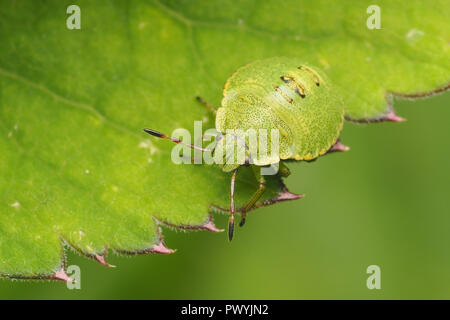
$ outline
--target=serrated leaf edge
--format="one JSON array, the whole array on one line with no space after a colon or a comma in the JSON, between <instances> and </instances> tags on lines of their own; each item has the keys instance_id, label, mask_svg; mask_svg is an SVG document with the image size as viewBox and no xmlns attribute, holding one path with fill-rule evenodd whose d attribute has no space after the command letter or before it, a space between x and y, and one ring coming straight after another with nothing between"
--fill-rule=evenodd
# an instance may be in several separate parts
<instances>
[{"instance_id":1,"label":"serrated leaf edge","mask_svg":"<svg viewBox=\"0 0 450 320\"><path fill-rule=\"evenodd\" d=\"M389 91L385 94L385 99L387 104L387 108L385 112L378 116L371 118L355 119L349 116L345 116L345 120L350 122L357 123L367 123L390 122L402 122L407 120L398 116L395 112L393 105L393 97L397 97L402 99L413 100L430 97L435 95L440 94L450 89L450 82L445 85L435 90L430 91L426 92L408 93L404 93Z\"/></svg>"}]
</instances>

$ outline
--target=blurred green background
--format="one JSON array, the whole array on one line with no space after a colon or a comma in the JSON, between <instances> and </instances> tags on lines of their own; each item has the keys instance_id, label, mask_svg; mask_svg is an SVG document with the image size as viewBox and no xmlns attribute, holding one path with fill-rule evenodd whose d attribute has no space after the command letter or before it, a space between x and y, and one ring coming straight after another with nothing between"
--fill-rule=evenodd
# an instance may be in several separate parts
<instances>
[{"instance_id":1,"label":"blurred green background","mask_svg":"<svg viewBox=\"0 0 450 320\"><path fill-rule=\"evenodd\" d=\"M350 152L330 155L315 162L291 165L292 175L287 182L292 191L306 194L306 198L290 203L284 203L252 212L245 227L238 230L235 240L230 245L225 235L202 232L185 233L164 230L167 245L178 250L175 254L166 256L151 255L129 258L110 255L110 262L118 266L114 269L108 269L72 253L68 254L69 264L80 265L82 275L81 290L68 290L63 283L42 281L28 282L0 280L0 297L4 299L89 299L93 298L122 299L298 299L306 298L359 299L408 299L434 299L450 298L450 232L450 195L449 143L450 93L428 99L415 101L396 100L395 105L397 112L409 120L404 123L385 123L366 125L345 124L342 140L352 148ZM381 267L381 290L369 290L366 286L366 267L375 264ZM218 226L225 226L225 217L219 215L216 219Z\"/></svg>"}]
</instances>

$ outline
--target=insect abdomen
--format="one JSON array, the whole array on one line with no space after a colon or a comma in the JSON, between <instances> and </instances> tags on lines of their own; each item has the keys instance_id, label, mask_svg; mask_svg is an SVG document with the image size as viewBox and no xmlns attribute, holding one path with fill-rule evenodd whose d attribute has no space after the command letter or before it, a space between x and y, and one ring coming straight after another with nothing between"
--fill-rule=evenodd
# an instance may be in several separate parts
<instances>
[{"instance_id":1,"label":"insect abdomen","mask_svg":"<svg viewBox=\"0 0 450 320\"><path fill-rule=\"evenodd\" d=\"M217 129L235 128L253 126L282 129L287 137L282 138L282 143L290 143L283 156L299 160L304 159L312 159L327 151L337 139L341 131L343 120L343 106L341 100L335 95L335 91L323 73L294 59L279 57L257 61L241 68L230 78L224 91L224 98L222 102L224 121L217 125Z\"/></svg>"}]
</instances>

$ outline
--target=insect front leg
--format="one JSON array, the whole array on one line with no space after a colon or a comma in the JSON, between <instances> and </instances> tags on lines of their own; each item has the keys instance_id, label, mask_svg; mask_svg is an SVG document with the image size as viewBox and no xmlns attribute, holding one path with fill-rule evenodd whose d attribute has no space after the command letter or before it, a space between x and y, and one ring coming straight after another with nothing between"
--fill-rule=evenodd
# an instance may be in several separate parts
<instances>
[{"instance_id":1,"label":"insect front leg","mask_svg":"<svg viewBox=\"0 0 450 320\"><path fill-rule=\"evenodd\" d=\"M228 226L228 235L229 241L232 241L234 232L234 217L235 211L234 196L235 182L238 168L233 173L231 180L230 197L230 214Z\"/></svg>"},{"instance_id":2,"label":"insect front leg","mask_svg":"<svg viewBox=\"0 0 450 320\"><path fill-rule=\"evenodd\" d=\"M245 224L247 211L248 212L250 210L261 197L265 190L266 181L263 175L261 175L261 168L256 166L252 166L256 178L259 184L258 189L244 205L241 210L241 220L239 224L240 228L241 227Z\"/></svg>"},{"instance_id":3,"label":"insect front leg","mask_svg":"<svg viewBox=\"0 0 450 320\"><path fill-rule=\"evenodd\" d=\"M279 174L283 177L288 177L291 173L289 169L284 163L285 162L281 161L279 163Z\"/></svg>"},{"instance_id":4,"label":"insect front leg","mask_svg":"<svg viewBox=\"0 0 450 320\"><path fill-rule=\"evenodd\" d=\"M196 99L205 106L206 109L214 115L216 115L217 111L216 108L215 108L209 104L202 98L198 96L197 95Z\"/></svg>"}]
</instances>

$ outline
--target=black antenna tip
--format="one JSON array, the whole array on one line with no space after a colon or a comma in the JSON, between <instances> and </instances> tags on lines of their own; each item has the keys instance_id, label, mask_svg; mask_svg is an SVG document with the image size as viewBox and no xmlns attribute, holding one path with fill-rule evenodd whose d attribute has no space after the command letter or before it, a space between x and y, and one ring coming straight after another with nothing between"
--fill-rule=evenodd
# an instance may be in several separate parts
<instances>
[{"instance_id":1,"label":"black antenna tip","mask_svg":"<svg viewBox=\"0 0 450 320\"><path fill-rule=\"evenodd\" d=\"M145 132L149 134L160 138L164 138L165 136L164 134L157 131L150 129L147 128L143 129Z\"/></svg>"},{"instance_id":2,"label":"black antenna tip","mask_svg":"<svg viewBox=\"0 0 450 320\"><path fill-rule=\"evenodd\" d=\"M230 242L232 241L234 233L234 216L230 216L229 220L228 233L228 238Z\"/></svg>"}]
</instances>

